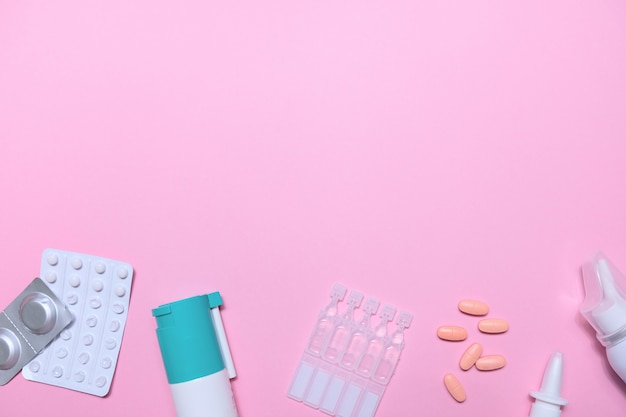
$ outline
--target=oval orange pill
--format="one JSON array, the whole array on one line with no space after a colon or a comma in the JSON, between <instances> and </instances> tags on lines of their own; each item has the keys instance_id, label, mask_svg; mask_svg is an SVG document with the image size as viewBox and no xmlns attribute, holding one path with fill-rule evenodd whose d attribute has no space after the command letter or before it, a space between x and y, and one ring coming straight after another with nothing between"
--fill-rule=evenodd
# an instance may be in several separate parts
<instances>
[{"instance_id":1,"label":"oval orange pill","mask_svg":"<svg viewBox=\"0 0 626 417\"><path fill-rule=\"evenodd\" d=\"M467 370L471 368L481 356L483 350L482 345L478 343L474 343L465 351L460 360L459 365L463 370Z\"/></svg>"},{"instance_id":2,"label":"oval orange pill","mask_svg":"<svg viewBox=\"0 0 626 417\"><path fill-rule=\"evenodd\" d=\"M491 355L487 356L480 357L475 364L476 368L482 371L489 371L499 369L505 366L506 362L505 358L500 355Z\"/></svg>"},{"instance_id":3,"label":"oval orange pill","mask_svg":"<svg viewBox=\"0 0 626 417\"><path fill-rule=\"evenodd\" d=\"M441 339L451 341L461 341L466 339L468 334L466 329L462 327L458 326L442 326L437 329L437 336Z\"/></svg>"},{"instance_id":4,"label":"oval orange pill","mask_svg":"<svg viewBox=\"0 0 626 417\"><path fill-rule=\"evenodd\" d=\"M456 401L460 403L466 400L466 393L463 387L458 379L454 375L450 374L446 374L444 377L444 383L447 390L450 394Z\"/></svg>"},{"instance_id":5,"label":"oval orange pill","mask_svg":"<svg viewBox=\"0 0 626 417\"><path fill-rule=\"evenodd\" d=\"M506 332L509 328L509 325L507 321L503 319L484 319L478 322L478 327L481 332L494 334Z\"/></svg>"},{"instance_id":6,"label":"oval orange pill","mask_svg":"<svg viewBox=\"0 0 626 417\"><path fill-rule=\"evenodd\" d=\"M489 308L487 304L483 302L476 300L461 300L458 304L458 309L462 312L466 314L477 316L484 316L489 312Z\"/></svg>"}]
</instances>

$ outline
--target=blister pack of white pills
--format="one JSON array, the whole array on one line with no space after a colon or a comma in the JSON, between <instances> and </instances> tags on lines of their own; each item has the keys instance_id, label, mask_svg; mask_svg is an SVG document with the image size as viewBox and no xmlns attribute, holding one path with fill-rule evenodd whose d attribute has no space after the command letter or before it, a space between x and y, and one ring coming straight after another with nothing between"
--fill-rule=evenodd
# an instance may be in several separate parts
<instances>
[{"instance_id":1,"label":"blister pack of white pills","mask_svg":"<svg viewBox=\"0 0 626 417\"><path fill-rule=\"evenodd\" d=\"M130 264L96 256L54 249L45 249L42 255L40 276L47 285L65 304L74 317L72 324L63 330L56 339L23 369L22 374L26 379L66 388L102 397L108 394L114 374L119 354L128 313L133 271Z\"/></svg>"},{"instance_id":2,"label":"blister pack of white pills","mask_svg":"<svg viewBox=\"0 0 626 417\"><path fill-rule=\"evenodd\" d=\"M404 329L410 326L412 315L406 312L401 312L396 320L397 328L392 333L388 333L388 323L394 319L396 308L390 305L384 305L380 313L380 321L375 327L371 327L371 317L377 313L380 302L374 298L368 298L363 307L363 312L359 321L355 321L355 311L361 304L363 297L358 291L352 291L346 301L347 305L343 313L339 315L339 302L344 299L348 289L337 283L331 291L331 302L321 311L307 346L298 366L288 391L288 397L333 416L342 417L374 417L387 385L397 366L404 344Z\"/></svg>"}]
</instances>

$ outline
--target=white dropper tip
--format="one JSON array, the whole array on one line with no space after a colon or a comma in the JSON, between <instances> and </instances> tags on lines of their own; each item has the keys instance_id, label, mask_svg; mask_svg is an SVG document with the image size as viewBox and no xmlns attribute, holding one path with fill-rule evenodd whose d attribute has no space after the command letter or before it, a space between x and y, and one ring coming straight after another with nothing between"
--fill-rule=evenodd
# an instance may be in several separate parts
<instances>
[{"instance_id":1,"label":"white dropper tip","mask_svg":"<svg viewBox=\"0 0 626 417\"><path fill-rule=\"evenodd\" d=\"M562 384L563 366L563 354L560 352L554 352L545 370L540 389L539 391L533 391L529 394L536 399L533 403L529 417L559 417L561 412L561 406L567 405L567 400L561 397L560 394Z\"/></svg>"}]
</instances>

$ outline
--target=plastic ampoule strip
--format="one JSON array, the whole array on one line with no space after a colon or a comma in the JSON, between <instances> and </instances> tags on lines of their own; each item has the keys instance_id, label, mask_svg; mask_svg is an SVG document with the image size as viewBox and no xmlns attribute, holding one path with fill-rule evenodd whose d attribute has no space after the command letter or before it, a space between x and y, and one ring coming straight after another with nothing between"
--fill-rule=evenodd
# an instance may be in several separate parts
<instances>
[{"instance_id":1,"label":"plastic ampoule strip","mask_svg":"<svg viewBox=\"0 0 626 417\"><path fill-rule=\"evenodd\" d=\"M389 344L385 347L381 358L377 366L373 376L374 380L382 384L387 384L389 381L396 367L402 350L404 345L404 329L408 328L412 322L413 316L409 313L405 312L401 312L398 317L396 322L398 327L397 328L390 337Z\"/></svg>"},{"instance_id":2,"label":"plastic ampoule strip","mask_svg":"<svg viewBox=\"0 0 626 417\"><path fill-rule=\"evenodd\" d=\"M359 362L356 371L357 373L365 377L370 377L375 368L381 353L386 343L387 333L387 323L393 319L396 312L396 307L389 305L385 305L382 310L380 315L381 321L376 327L373 335L369 340L366 350Z\"/></svg>"},{"instance_id":3,"label":"plastic ampoule strip","mask_svg":"<svg viewBox=\"0 0 626 417\"><path fill-rule=\"evenodd\" d=\"M335 363L338 359L340 354L344 351L348 341L348 337L354 326L354 310L359 307L363 299L363 295L356 291L352 290L346 302L348 305L347 309L337 322L333 330L332 335L326 347L325 347L323 356L328 362Z\"/></svg>"},{"instance_id":4,"label":"plastic ampoule strip","mask_svg":"<svg viewBox=\"0 0 626 417\"><path fill-rule=\"evenodd\" d=\"M367 342L373 333L373 329L371 327L371 316L375 314L379 308L380 302L373 298L368 298L363 308L363 315L357 326L353 331L351 335L346 349L340 358L340 366L349 370L353 370L364 351L367 345Z\"/></svg>"},{"instance_id":5,"label":"plastic ampoule strip","mask_svg":"<svg viewBox=\"0 0 626 417\"><path fill-rule=\"evenodd\" d=\"M334 324L334 320L338 310L338 302L344 298L347 291L345 287L340 284L335 284L331 292L331 302L321 311L306 350L310 353L316 356L320 356L323 348L330 334Z\"/></svg>"}]
</instances>

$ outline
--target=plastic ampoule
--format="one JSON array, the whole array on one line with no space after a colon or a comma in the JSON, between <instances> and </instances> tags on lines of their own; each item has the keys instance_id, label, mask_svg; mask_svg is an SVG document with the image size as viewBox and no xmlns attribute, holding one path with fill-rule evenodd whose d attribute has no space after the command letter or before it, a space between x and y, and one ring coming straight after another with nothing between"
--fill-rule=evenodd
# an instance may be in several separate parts
<instances>
[{"instance_id":1,"label":"plastic ampoule","mask_svg":"<svg viewBox=\"0 0 626 417\"><path fill-rule=\"evenodd\" d=\"M396 310L394 306L385 305L380 315L381 321L375 329L373 337L369 340L367 348L360 360L356 372L359 374L366 377L370 377L380 355L384 347L387 334L387 323L392 320L395 315Z\"/></svg>"},{"instance_id":2,"label":"plastic ampoule","mask_svg":"<svg viewBox=\"0 0 626 417\"><path fill-rule=\"evenodd\" d=\"M326 360L332 363L336 362L339 356L344 350L348 340L348 337L354 325L354 312L355 308L359 307L362 301L363 295L355 291L351 291L350 295L347 300L348 308L337 323L335 327L329 342L324 351L323 355Z\"/></svg>"},{"instance_id":3,"label":"plastic ampoule","mask_svg":"<svg viewBox=\"0 0 626 417\"><path fill-rule=\"evenodd\" d=\"M340 365L344 368L351 370L355 367L358 360L367 346L368 339L372 336L373 330L370 324L371 320L371 316L375 314L379 306L379 301L373 298L368 298L363 308L364 312L362 317L357 327L351 334L349 342L345 351L341 356L340 361Z\"/></svg>"},{"instance_id":4,"label":"plastic ampoule","mask_svg":"<svg viewBox=\"0 0 626 417\"><path fill-rule=\"evenodd\" d=\"M398 327L391 336L389 344L385 347L384 352L374 374L374 379L383 384L387 384L391 377L399 359L404 343L404 329L408 327L412 320L412 315L405 312L401 312L397 320Z\"/></svg>"},{"instance_id":5,"label":"plastic ampoule","mask_svg":"<svg viewBox=\"0 0 626 417\"><path fill-rule=\"evenodd\" d=\"M344 298L347 291L346 288L339 284L335 284L331 292L331 301L321 312L310 339L309 345L307 346L307 350L316 356L319 356L330 334L338 308L338 302Z\"/></svg>"}]
</instances>

